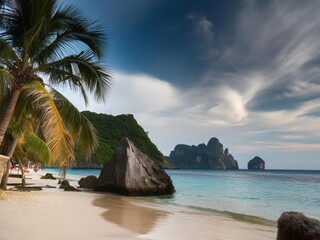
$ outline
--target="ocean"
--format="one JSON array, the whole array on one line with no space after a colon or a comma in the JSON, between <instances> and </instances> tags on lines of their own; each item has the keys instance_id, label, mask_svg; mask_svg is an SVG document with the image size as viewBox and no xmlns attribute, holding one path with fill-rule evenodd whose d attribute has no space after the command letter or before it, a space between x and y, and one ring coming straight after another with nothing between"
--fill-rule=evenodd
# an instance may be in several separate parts
<instances>
[{"instance_id":1,"label":"ocean","mask_svg":"<svg viewBox=\"0 0 320 240\"><path fill-rule=\"evenodd\" d=\"M320 171L290 170L269 170L261 171L239 170L180 170L165 170L170 176L176 189L176 193L172 196L151 197L146 197L145 200L151 201L157 204L175 207L182 207L191 210L200 211L208 213L219 213L228 215L235 218L244 219L253 219L256 217L274 221L278 219L282 212L287 211L299 211L310 217L320 219ZM79 179L85 176L92 175L99 176L101 169L70 169L67 173L67 178L74 179ZM56 169L47 169L45 170L56 174L60 171Z\"/></svg>"}]
</instances>

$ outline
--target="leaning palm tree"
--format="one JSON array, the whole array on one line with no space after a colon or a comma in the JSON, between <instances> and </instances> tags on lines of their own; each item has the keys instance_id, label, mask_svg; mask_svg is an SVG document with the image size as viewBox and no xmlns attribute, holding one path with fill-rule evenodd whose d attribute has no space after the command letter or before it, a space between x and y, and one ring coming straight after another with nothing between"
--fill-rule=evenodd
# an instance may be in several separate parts
<instances>
[{"instance_id":1,"label":"leaning palm tree","mask_svg":"<svg viewBox=\"0 0 320 240\"><path fill-rule=\"evenodd\" d=\"M105 41L105 37L101 29L97 26L96 22L90 21L83 17L77 9L71 6L58 6L57 0L2 0L0 12L0 99L8 99L0 123L0 144L2 143L4 136L16 107L17 102L21 95L26 94L41 106L45 108L49 102L43 100L45 93L44 88L57 85L67 85L72 89L80 92L87 104L87 91L93 93L97 100L103 100L110 85L110 76L99 62L102 56L102 46ZM56 109L52 108L51 120L42 124L53 125Z\"/></svg>"},{"instance_id":2,"label":"leaning palm tree","mask_svg":"<svg viewBox=\"0 0 320 240\"><path fill-rule=\"evenodd\" d=\"M25 187L26 181L23 167L21 158L22 159L32 156L39 161L40 161L46 164L50 163L51 159L51 151L46 143L38 136L34 132L34 125L31 117L26 117L23 121L19 123L14 121L11 121L9 129L10 131L10 136L13 140L9 146L7 153L9 157L15 159L18 163L22 173L22 189L26 188ZM6 190L9 173L9 168L7 168L6 174L2 178L1 185L1 189ZM10 160L7 164L10 166Z\"/></svg>"},{"instance_id":3,"label":"leaning palm tree","mask_svg":"<svg viewBox=\"0 0 320 240\"><path fill-rule=\"evenodd\" d=\"M12 157L16 147L21 146L22 141L26 153L36 153L45 163L59 167L64 166L72 166L74 159L73 149L75 145L84 154L89 157L96 148L98 142L96 132L93 126L84 115L61 94L56 89L51 89L50 92L42 85L35 81L26 86L18 100L13 117L9 126L9 131L11 143L7 148L7 156ZM5 189L8 176L8 174L3 176L2 185L2 189ZM24 152L20 150L19 153L15 153L17 159L21 159L21 153Z\"/></svg>"}]
</instances>

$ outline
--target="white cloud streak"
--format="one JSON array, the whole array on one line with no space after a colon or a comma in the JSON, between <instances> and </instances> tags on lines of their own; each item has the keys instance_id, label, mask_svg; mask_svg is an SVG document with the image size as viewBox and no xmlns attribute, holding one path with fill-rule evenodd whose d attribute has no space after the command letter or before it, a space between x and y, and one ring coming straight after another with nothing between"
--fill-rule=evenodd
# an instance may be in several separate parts
<instances>
[{"instance_id":1,"label":"white cloud streak","mask_svg":"<svg viewBox=\"0 0 320 240\"><path fill-rule=\"evenodd\" d=\"M311 151L318 151L320 148L320 144L316 143L310 143L288 142L266 141L261 141L259 142L253 142L249 145L242 145L234 147L234 150L241 153L263 152L292 152Z\"/></svg>"}]
</instances>

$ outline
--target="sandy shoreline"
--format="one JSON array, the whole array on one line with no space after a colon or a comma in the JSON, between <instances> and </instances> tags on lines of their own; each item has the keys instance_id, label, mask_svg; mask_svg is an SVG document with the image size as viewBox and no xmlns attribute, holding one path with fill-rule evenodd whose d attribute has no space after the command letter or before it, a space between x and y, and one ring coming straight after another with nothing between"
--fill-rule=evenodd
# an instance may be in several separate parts
<instances>
[{"instance_id":1,"label":"sandy shoreline","mask_svg":"<svg viewBox=\"0 0 320 240\"><path fill-rule=\"evenodd\" d=\"M239 240L258 240L276 239L276 227L238 221L228 217L184 210L179 208L165 208L145 201L141 198L132 198L109 194L90 192L66 192L57 188L45 188L41 192L5 192L0 199L0 240L17 240L22 239L26 240L55 239L71 239L84 240L90 239L94 240L105 239L193 239ZM29 173L27 182L40 186L50 185L57 186L57 180L40 180L40 176L45 174L41 173ZM71 182L72 185L77 186L77 182Z\"/></svg>"}]
</instances>

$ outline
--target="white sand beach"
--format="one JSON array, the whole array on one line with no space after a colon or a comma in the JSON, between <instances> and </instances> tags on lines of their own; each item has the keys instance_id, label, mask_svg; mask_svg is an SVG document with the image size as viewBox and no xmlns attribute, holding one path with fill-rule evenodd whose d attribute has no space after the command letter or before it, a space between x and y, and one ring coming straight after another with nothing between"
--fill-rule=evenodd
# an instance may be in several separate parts
<instances>
[{"instance_id":1,"label":"white sand beach","mask_svg":"<svg viewBox=\"0 0 320 240\"><path fill-rule=\"evenodd\" d=\"M7 240L70 239L85 240L90 239L94 240L105 239L176 239L188 239L243 240L265 240L276 239L276 227L238 221L224 216L208 214L171 207L164 210L162 206L145 201L141 198L133 198L104 193L88 192L65 192L58 187L57 180L41 180L40 177L44 175L44 172L37 173L29 172L27 182L32 183L36 186L56 186L57 188L45 188L41 191L23 192L6 191L0 194L0 240ZM10 182L16 182L21 179L10 179ZM70 185L77 186L77 182L73 181Z\"/></svg>"}]
</instances>

